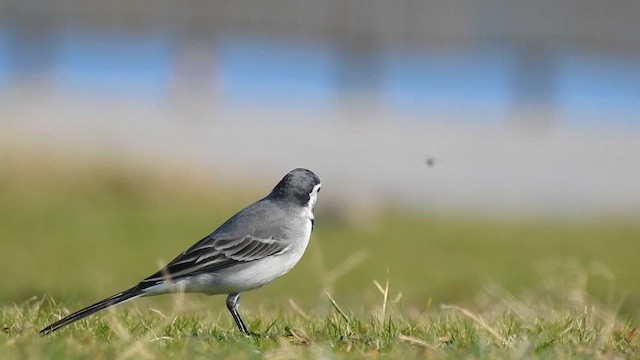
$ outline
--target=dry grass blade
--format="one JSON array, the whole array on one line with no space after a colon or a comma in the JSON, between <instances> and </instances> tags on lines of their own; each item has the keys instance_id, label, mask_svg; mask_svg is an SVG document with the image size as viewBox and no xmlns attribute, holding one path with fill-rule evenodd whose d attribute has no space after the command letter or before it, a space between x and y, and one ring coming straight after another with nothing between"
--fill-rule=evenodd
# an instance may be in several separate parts
<instances>
[{"instance_id":1,"label":"dry grass blade","mask_svg":"<svg viewBox=\"0 0 640 360\"><path fill-rule=\"evenodd\" d=\"M163 337L157 337L150 340L149 342L153 343L153 342L165 340L169 341L174 340L174 338L166 336L161 336Z\"/></svg>"},{"instance_id":2,"label":"dry grass blade","mask_svg":"<svg viewBox=\"0 0 640 360\"><path fill-rule=\"evenodd\" d=\"M435 351L437 350L437 348L423 340L413 337L401 334L399 334L398 337L399 340L410 344L429 349Z\"/></svg>"},{"instance_id":3,"label":"dry grass blade","mask_svg":"<svg viewBox=\"0 0 640 360\"><path fill-rule=\"evenodd\" d=\"M301 344L305 345L309 345L313 343L313 342L305 332L301 330L297 330L289 329L289 333Z\"/></svg>"},{"instance_id":4,"label":"dry grass blade","mask_svg":"<svg viewBox=\"0 0 640 360\"><path fill-rule=\"evenodd\" d=\"M325 275L324 278L327 285L324 287L331 287L336 281L359 265L367 259L370 253L367 250L363 249L353 254L352 254L339 265Z\"/></svg>"},{"instance_id":5,"label":"dry grass blade","mask_svg":"<svg viewBox=\"0 0 640 360\"><path fill-rule=\"evenodd\" d=\"M300 315L306 320L310 320L312 318L302 310L295 302L292 298L288 298L288 302L294 311Z\"/></svg>"},{"instance_id":6,"label":"dry grass blade","mask_svg":"<svg viewBox=\"0 0 640 360\"><path fill-rule=\"evenodd\" d=\"M340 307L328 292L325 292L326 295L329 299L331 303L334 308L349 325L350 323L350 319L346 314Z\"/></svg>"},{"instance_id":7,"label":"dry grass blade","mask_svg":"<svg viewBox=\"0 0 640 360\"><path fill-rule=\"evenodd\" d=\"M445 304L441 305L441 309L453 310L461 313L469 318L475 322L487 331L499 341L507 347L511 348L511 345L507 341L507 339L503 337L500 333L491 327L479 316L473 313L467 309L457 306L453 305L448 305Z\"/></svg>"},{"instance_id":8,"label":"dry grass blade","mask_svg":"<svg viewBox=\"0 0 640 360\"><path fill-rule=\"evenodd\" d=\"M374 280L373 281L374 284L383 296L382 313L382 319L385 319L386 315L386 310L388 298L389 290L389 283L388 276L384 288L380 285L378 281Z\"/></svg>"}]
</instances>

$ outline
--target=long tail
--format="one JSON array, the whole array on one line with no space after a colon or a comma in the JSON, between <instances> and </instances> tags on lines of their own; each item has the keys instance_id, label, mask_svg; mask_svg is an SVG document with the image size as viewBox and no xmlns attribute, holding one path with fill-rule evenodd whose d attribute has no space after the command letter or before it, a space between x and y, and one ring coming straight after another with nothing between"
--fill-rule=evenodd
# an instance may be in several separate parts
<instances>
[{"instance_id":1,"label":"long tail","mask_svg":"<svg viewBox=\"0 0 640 360\"><path fill-rule=\"evenodd\" d=\"M96 303L74 313L46 327L40 331L40 335L45 335L55 331L65 326L84 318L104 309L139 297L144 295L143 288L138 285Z\"/></svg>"}]
</instances>

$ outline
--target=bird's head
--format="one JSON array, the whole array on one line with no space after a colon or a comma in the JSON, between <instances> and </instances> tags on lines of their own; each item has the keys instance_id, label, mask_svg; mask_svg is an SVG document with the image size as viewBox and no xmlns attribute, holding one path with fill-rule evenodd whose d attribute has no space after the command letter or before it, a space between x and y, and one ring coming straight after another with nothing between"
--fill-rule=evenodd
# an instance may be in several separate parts
<instances>
[{"instance_id":1,"label":"bird's head","mask_svg":"<svg viewBox=\"0 0 640 360\"><path fill-rule=\"evenodd\" d=\"M271 192L270 197L279 200L293 201L300 206L310 206L312 209L317 199L317 195L321 187L321 182L318 176L311 171L303 168L298 168L291 171L283 177L283 178L275 187Z\"/></svg>"}]
</instances>

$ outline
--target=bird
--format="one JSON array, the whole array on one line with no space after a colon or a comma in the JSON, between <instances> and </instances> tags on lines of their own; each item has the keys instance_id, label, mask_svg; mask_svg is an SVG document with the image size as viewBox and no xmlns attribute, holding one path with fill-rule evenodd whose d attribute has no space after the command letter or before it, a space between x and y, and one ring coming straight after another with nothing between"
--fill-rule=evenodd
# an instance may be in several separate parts
<instances>
[{"instance_id":1,"label":"bird","mask_svg":"<svg viewBox=\"0 0 640 360\"><path fill-rule=\"evenodd\" d=\"M296 168L285 175L267 196L241 210L213 231L179 255L160 270L141 281L136 285L71 314L43 328L39 333L45 335L107 308L141 297L179 292L190 293L202 293L210 295L227 294L226 305L239 330L250 336L249 330L239 313L240 293L259 288L289 272L301 259L309 242L315 224L314 209L321 186L319 177L308 169Z\"/></svg>"}]
</instances>

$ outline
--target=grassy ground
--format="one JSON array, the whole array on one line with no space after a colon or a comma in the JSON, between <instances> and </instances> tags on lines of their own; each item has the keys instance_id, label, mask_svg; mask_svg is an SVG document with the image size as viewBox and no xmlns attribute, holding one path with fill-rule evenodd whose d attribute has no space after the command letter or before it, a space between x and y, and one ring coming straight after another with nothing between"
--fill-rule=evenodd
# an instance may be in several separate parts
<instances>
[{"instance_id":1,"label":"grassy ground","mask_svg":"<svg viewBox=\"0 0 640 360\"><path fill-rule=\"evenodd\" d=\"M3 307L0 319L4 325L4 333L1 338L2 358L52 358L77 359L148 358L154 359L197 358L379 358L581 358L588 359L596 357L611 358L637 355L639 344L633 321L623 319L613 312L599 307L587 306L581 310L564 308L554 303L538 302L532 307L517 302L495 307L492 311L480 314L455 306L445 306L441 310L417 314L407 313L395 307L392 301L387 304L386 314L380 307L382 303L372 306L367 316L356 316L336 304L331 311L322 313L275 310L249 311L249 325L257 334L249 338L237 332L226 314L211 310L194 313L178 305L166 312L152 308L129 307L91 318L58 333L42 338L33 333L64 311L47 300L35 300L21 305Z\"/></svg>"},{"instance_id":2,"label":"grassy ground","mask_svg":"<svg viewBox=\"0 0 640 360\"><path fill-rule=\"evenodd\" d=\"M300 264L287 276L264 288L242 296L242 313L258 336L246 338L237 332L224 306L224 298L192 295L139 300L81 322L44 339L37 335L37 330L66 313L131 286L210 231L238 209L269 190L260 188L239 188L221 178L195 171L187 164L173 165L163 172L128 162L61 158L52 155L22 154L0 158L0 271L3 275L0 296L0 358L194 358L211 356L241 358L369 358L373 357L498 358L532 357L579 358L630 356L640 354L636 331L640 290L636 277L640 226L627 221L474 220L435 214L411 214L389 210L367 211L367 218L349 222L338 202L328 206L319 199L316 227L310 248Z\"/></svg>"}]
</instances>

